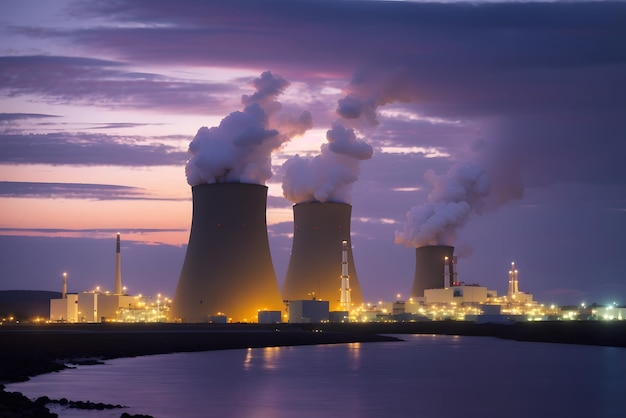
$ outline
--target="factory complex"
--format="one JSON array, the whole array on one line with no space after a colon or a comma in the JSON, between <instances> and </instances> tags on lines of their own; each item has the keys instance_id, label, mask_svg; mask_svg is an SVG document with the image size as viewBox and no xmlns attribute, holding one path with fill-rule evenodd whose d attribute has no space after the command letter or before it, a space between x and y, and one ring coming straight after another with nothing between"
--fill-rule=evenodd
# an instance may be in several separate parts
<instances>
[{"instance_id":1,"label":"factory complex","mask_svg":"<svg viewBox=\"0 0 626 418\"><path fill-rule=\"evenodd\" d=\"M494 291L476 284L459 281L453 247L444 245L421 246L415 249L416 265L411 295L405 299L398 295L395 301L364 302L353 259L350 238L351 204L331 202L307 202L294 205L294 230L291 256L282 291L278 285L271 258L265 215L267 186L241 183L217 183L193 186L193 216L188 247L173 300L159 295L155 298L128 295L122 285L120 239L118 232L116 243L116 265L113 292L96 290L74 294L67 294L67 273L63 274L62 298L50 300L50 322L80 323L89 322L278 323L284 322L295 323L457 320L506 323L515 321L571 319L623 319L626 315L620 307L612 306L600 311L590 309L563 311L555 306L547 307L534 301L532 295L519 290L518 271L513 263L509 272L507 295L500 296Z\"/></svg>"}]
</instances>

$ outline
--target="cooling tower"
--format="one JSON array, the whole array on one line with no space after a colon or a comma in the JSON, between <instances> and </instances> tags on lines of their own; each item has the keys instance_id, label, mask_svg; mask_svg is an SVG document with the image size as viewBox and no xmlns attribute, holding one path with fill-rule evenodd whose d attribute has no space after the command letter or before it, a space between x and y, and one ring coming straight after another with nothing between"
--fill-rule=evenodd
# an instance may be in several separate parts
<instances>
[{"instance_id":1,"label":"cooling tower","mask_svg":"<svg viewBox=\"0 0 626 418\"><path fill-rule=\"evenodd\" d=\"M294 220L294 232L291 255L285 280L282 295L284 300L302 300L314 298L329 301L330 310L338 310L341 290L342 260L342 242L347 240L349 281L351 290L350 295L353 306L357 306L363 304L363 299L353 259L350 232L351 205L342 203L300 203L293 206Z\"/></svg>"},{"instance_id":2,"label":"cooling tower","mask_svg":"<svg viewBox=\"0 0 626 418\"><path fill-rule=\"evenodd\" d=\"M445 281L444 272L446 263L445 258L448 257L448 260L453 260L454 247L450 246L425 246L416 248L416 267L411 297L424 297L424 289L439 289L445 287ZM454 279L454 265L451 261L449 264L449 276Z\"/></svg>"},{"instance_id":3,"label":"cooling tower","mask_svg":"<svg viewBox=\"0 0 626 418\"><path fill-rule=\"evenodd\" d=\"M266 215L267 187L255 184L235 183L214 184L203 184L192 187L193 201L193 212L189 243L172 306L172 320L184 322L207 322L210 316L222 314L236 322L256 322L258 310L284 311L271 257L267 232Z\"/></svg>"}]
</instances>

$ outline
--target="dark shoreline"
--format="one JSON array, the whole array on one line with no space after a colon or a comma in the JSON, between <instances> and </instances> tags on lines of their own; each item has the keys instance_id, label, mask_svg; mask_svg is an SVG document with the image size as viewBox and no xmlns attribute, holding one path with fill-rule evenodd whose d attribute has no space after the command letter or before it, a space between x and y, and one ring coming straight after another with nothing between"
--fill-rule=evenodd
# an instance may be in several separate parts
<instances>
[{"instance_id":1,"label":"dark shoreline","mask_svg":"<svg viewBox=\"0 0 626 418\"><path fill-rule=\"evenodd\" d=\"M388 334L431 334L473 336L488 336L521 341L576 344L619 347L626 347L626 322L602 322L592 321L570 322L530 322L511 324L482 324L452 321L406 323L294 324L262 325L258 324L100 324L4 325L0 327L0 412L6 412L17 395L5 392L2 383L23 381L40 374L58 371L68 367L68 363L168 353L266 347L365 342L402 341ZM10 416L43 416L34 412L30 415L5 415Z\"/></svg>"},{"instance_id":2,"label":"dark shoreline","mask_svg":"<svg viewBox=\"0 0 626 418\"><path fill-rule=\"evenodd\" d=\"M23 381L33 376L62 369L64 360L97 358L102 359L180 352L282 346L360 342L375 342L397 340L388 334L433 334L471 336L488 336L523 341L626 347L626 322L577 321L567 322L527 322L512 324L480 324L456 321L431 322L286 324L265 325L254 324L90 324L2 325L0 331L0 383Z\"/></svg>"}]
</instances>

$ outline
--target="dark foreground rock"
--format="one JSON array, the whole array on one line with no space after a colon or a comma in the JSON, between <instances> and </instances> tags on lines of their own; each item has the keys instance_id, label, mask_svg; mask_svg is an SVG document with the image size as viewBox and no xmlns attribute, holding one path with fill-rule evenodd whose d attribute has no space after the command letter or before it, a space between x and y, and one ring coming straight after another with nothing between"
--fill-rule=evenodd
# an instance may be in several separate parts
<instances>
[{"instance_id":1,"label":"dark foreground rock","mask_svg":"<svg viewBox=\"0 0 626 418\"><path fill-rule=\"evenodd\" d=\"M32 401L20 393L16 392L8 392L4 391L4 386L0 386L1 389L0 394L0 417L7 418L53 418L57 417L57 414L51 413L45 406Z\"/></svg>"}]
</instances>

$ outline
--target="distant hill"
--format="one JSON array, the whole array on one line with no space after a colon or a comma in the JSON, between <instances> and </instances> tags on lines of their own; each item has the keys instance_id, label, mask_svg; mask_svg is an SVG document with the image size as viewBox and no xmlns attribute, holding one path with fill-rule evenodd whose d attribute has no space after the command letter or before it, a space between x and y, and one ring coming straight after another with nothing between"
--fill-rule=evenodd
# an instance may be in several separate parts
<instances>
[{"instance_id":1,"label":"distant hill","mask_svg":"<svg viewBox=\"0 0 626 418\"><path fill-rule=\"evenodd\" d=\"M26 320L37 317L49 318L50 310L50 299L61 297L61 293L52 291L13 290L0 291L0 317L5 317L12 316L18 320Z\"/></svg>"}]
</instances>

